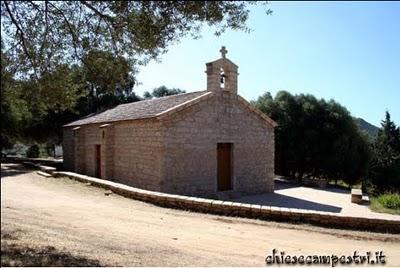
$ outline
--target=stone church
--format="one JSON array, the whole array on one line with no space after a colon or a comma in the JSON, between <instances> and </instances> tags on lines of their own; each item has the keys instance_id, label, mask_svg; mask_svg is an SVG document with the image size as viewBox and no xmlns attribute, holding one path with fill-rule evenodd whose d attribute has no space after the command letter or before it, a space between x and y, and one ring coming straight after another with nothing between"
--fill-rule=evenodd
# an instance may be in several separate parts
<instances>
[{"instance_id":1,"label":"stone church","mask_svg":"<svg viewBox=\"0 0 400 268\"><path fill-rule=\"evenodd\" d=\"M193 92L119 105L103 112L80 119L64 126L63 135L64 169L122 183L139 188L177 194L207 197L217 197L227 195L253 194L273 191L274 163L274 129L276 123L253 106L238 94L238 67L226 57L227 50L222 46L220 59L206 64L207 87L205 91Z\"/></svg>"}]
</instances>

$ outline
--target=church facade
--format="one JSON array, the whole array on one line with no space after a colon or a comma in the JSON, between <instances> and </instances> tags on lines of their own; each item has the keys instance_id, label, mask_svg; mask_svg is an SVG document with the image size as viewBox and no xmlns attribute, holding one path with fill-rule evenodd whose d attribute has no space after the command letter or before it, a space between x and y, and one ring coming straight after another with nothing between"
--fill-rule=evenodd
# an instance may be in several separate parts
<instances>
[{"instance_id":1,"label":"church facade","mask_svg":"<svg viewBox=\"0 0 400 268\"><path fill-rule=\"evenodd\" d=\"M237 94L238 86L238 67L226 57L226 51L224 46L221 50L222 55L220 59L206 64L207 90L170 96L120 105L107 111L64 125L63 135L64 169L122 183L139 188L177 194L206 197L217 197L223 194L253 194L273 191L274 163L274 129L276 123Z\"/></svg>"}]
</instances>

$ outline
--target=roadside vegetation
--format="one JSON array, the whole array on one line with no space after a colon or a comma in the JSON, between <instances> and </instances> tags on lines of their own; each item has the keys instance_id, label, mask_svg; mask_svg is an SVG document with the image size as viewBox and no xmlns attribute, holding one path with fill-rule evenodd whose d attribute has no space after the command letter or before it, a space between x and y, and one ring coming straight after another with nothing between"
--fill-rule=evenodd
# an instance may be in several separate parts
<instances>
[{"instance_id":1,"label":"roadside vegetation","mask_svg":"<svg viewBox=\"0 0 400 268\"><path fill-rule=\"evenodd\" d=\"M343 187L349 188L362 186L363 191L373 196L378 196L388 191L396 193L400 192L400 130L391 119L388 110L376 135L370 135L361 131L357 120L352 117L347 109L333 100L326 101L307 94L293 95L286 91L279 91L274 98L268 91L251 103L278 123L276 130L275 169L277 174L303 182L302 179L323 179Z\"/></svg>"},{"instance_id":2,"label":"roadside vegetation","mask_svg":"<svg viewBox=\"0 0 400 268\"><path fill-rule=\"evenodd\" d=\"M344 107L332 100L317 99L311 95L293 95L285 91L280 91L274 98L267 92L252 103L279 124L276 130L276 156L275 161L276 173L301 182L305 178L325 179L331 185L346 189L357 188L362 188L363 192L370 195L370 208L375 211L385 213L400 214L400 130L391 119L388 111L376 135L369 135L360 131L356 121Z\"/></svg>"},{"instance_id":3,"label":"roadside vegetation","mask_svg":"<svg viewBox=\"0 0 400 268\"><path fill-rule=\"evenodd\" d=\"M370 206L372 210L377 212L395 214L400 215L400 194L392 193L385 193L371 198L371 204Z\"/></svg>"}]
</instances>

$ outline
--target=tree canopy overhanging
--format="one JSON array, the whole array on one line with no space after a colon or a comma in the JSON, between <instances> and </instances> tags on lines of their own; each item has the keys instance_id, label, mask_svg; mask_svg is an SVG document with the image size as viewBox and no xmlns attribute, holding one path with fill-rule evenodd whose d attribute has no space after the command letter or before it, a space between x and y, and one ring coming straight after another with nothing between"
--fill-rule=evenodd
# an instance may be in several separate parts
<instances>
[{"instance_id":1,"label":"tree canopy overhanging","mask_svg":"<svg viewBox=\"0 0 400 268\"><path fill-rule=\"evenodd\" d=\"M170 44L178 41L183 37L190 34L194 37L199 37L201 26L205 24L215 27L215 34L219 35L227 29L241 30L248 31L246 24L249 14L248 6L258 2L236 1L1 1L2 46L18 65L18 70L23 74L30 74L34 73L40 76L41 72L48 72L61 63L66 64L76 63L83 60L88 51L95 50L110 52L114 55L126 57L132 64L143 64L165 52ZM272 12L266 8L267 14Z\"/></svg>"},{"instance_id":2,"label":"tree canopy overhanging","mask_svg":"<svg viewBox=\"0 0 400 268\"><path fill-rule=\"evenodd\" d=\"M140 66L166 52L170 45L189 35L195 38L200 36L201 25L213 26L217 35L228 29L248 31L246 24L249 14L249 6L255 4L266 4L266 2L226 1L1 1L1 67L2 71L1 102L2 119L8 122L6 129L2 128L2 145L10 145L11 140L26 138L41 142L45 137L40 129L46 125L50 134L66 120L111 107L117 104L141 99L134 93L135 77ZM266 8L266 13L271 14L270 10Z\"/></svg>"}]
</instances>

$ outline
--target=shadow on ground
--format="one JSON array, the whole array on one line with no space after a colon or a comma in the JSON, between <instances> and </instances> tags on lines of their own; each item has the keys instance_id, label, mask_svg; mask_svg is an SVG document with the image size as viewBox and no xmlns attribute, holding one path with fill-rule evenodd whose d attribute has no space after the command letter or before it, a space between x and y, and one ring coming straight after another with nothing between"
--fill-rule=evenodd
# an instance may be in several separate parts
<instances>
[{"instance_id":1,"label":"shadow on ground","mask_svg":"<svg viewBox=\"0 0 400 268\"><path fill-rule=\"evenodd\" d=\"M337 213L341 212L342 208L337 206L323 204L285 195L275 192L274 193L270 193L258 195L246 196L241 197L238 201L252 204L256 204L268 206L273 206L280 207L301 209L321 211ZM275 184L275 190L282 190L296 187L300 186L298 184L286 183L279 182ZM338 189L333 189L327 188L323 191L344 192L344 190Z\"/></svg>"},{"instance_id":2,"label":"shadow on ground","mask_svg":"<svg viewBox=\"0 0 400 268\"><path fill-rule=\"evenodd\" d=\"M323 211L336 213L340 213L342 209L341 207L333 206L305 200L276 193L263 194L260 198L250 196L241 198L239 202L244 202L252 204L256 204L268 206L272 206L290 208L304 209L311 210Z\"/></svg>"},{"instance_id":3,"label":"shadow on ground","mask_svg":"<svg viewBox=\"0 0 400 268\"><path fill-rule=\"evenodd\" d=\"M1 233L1 267L7 267L23 266L38 267L49 266L53 267L68 266L105 266L97 260L94 260L79 256L75 256L67 252L62 252L51 246L43 247L32 247L18 243L17 232L12 233L2 230Z\"/></svg>"},{"instance_id":4,"label":"shadow on ground","mask_svg":"<svg viewBox=\"0 0 400 268\"><path fill-rule=\"evenodd\" d=\"M65 266L102 266L100 262L96 260L86 259L88 258L74 256L69 253L61 252L58 251L53 247L48 246L43 248L33 248L16 244L10 243L12 244L2 242L1 249L1 266L29 266L33 267L44 266L58 266L56 267Z\"/></svg>"},{"instance_id":5,"label":"shadow on ground","mask_svg":"<svg viewBox=\"0 0 400 268\"><path fill-rule=\"evenodd\" d=\"M27 168L20 164L3 164L2 162L1 167L1 178L16 176L22 174L28 173L32 171L32 169Z\"/></svg>"}]
</instances>

